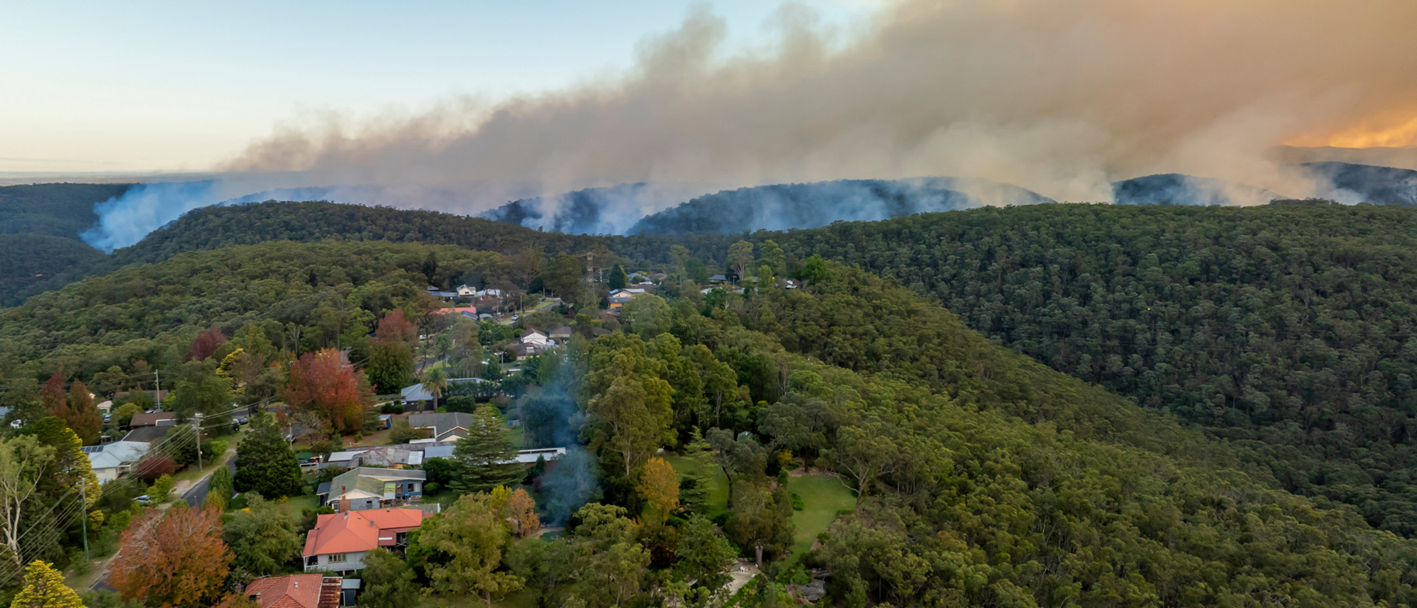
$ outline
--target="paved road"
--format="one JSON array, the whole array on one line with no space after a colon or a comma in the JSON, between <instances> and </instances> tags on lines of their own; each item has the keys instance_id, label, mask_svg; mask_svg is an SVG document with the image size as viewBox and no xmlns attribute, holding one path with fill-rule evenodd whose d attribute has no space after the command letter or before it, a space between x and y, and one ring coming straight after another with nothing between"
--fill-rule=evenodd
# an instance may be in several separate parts
<instances>
[{"instance_id":1,"label":"paved road","mask_svg":"<svg viewBox=\"0 0 1417 608\"><path fill-rule=\"evenodd\" d=\"M211 475L207 475L196 482L180 498L190 506L200 506L207 494ZM226 463L229 471L234 477L235 471L235 455L229 451L228 459Z\"/></svg>"}]
</instances>

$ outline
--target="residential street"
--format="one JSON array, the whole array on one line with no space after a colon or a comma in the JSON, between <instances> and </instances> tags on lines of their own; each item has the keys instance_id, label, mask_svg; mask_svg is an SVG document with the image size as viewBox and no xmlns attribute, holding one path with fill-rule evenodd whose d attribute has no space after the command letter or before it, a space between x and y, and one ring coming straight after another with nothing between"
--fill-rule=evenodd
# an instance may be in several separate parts
<instances>
[{"instance_id":1,"label":"residential street","mask_svg":"<svg viewBox=\"0 0 1417 608\"><path fill-rule=\"evenodd\" d=\"M181 499L186 502L189 506L199 506L204 500L208 490L211 475L209 473L193 484L181 495ZM229 471L234 477L235 471L235 450L233 448L228 450L225 454L227 458L226 464Z\"/></svg>"}]
</instances>

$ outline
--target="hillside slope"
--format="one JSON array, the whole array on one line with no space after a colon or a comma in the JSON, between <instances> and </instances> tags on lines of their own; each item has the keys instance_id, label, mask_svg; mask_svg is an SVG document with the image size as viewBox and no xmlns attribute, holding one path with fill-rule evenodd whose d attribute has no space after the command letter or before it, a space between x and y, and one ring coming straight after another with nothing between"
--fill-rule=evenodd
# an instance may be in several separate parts
<instances>
[{"instance_id":1,"label":"hillside slope","mask_svg":"<svg viewBox=\"0 0 1417 608\"><path fill-rule=\"evenodd\" d=\"M899 180L846 180L764 186L724 191L695 198L676 207L645 217L628 230L629 234L679 235L705 233L735 234L761 230L810 229L838 221L873 221L915 214L955 210L989 205L1034 204L1052 200L1019 187L978 179L928 177Z\"/></svg>"},{"instance_id":2,"label":"hillside slope","mask_svg":"<svg viewBox=\"0 0 1417 608\"><path fill-rule=\"evenodd\" d=\"M92 205L122 195L132 184L58 184L0 186L0 237L5 245L0 251L0 307L15 305L52 282L55 276L75 277L84 275L92 266L103 259L103 254L82 241L80 234L98 220Z\"/></svg>"}]
</instances>

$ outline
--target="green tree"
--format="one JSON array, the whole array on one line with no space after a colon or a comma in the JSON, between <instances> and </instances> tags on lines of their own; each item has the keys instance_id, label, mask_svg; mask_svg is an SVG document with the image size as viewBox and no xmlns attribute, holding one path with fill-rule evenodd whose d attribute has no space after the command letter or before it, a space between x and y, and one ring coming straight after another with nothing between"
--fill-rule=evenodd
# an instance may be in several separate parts
<instances>
[{"instance_id":1,"label":"green tree","mask_svg":"<svg viewBox=\"0 0 1417 608\"><path fill-rule=\"evenodd\" d=\"M444 367L440 366L428 370L424 373L424 377L421 388L433 396L433 406L435 410L437 409L438 399L441 398L448 385L448 376Z\"/></svg>"},{"instance_id":2,"label":"green tree","mask_svg":"<svg viewBox=\"0 0 1417 608\"><path fill-rule=\"evenodd\" d=\"M718 533L713 523L701 515L693 515L685 525L675 552L677 566L686 580L696 580L695 586L715 590L725 584L729 578L724 571L738 555L737 551L727 539Z\"/></svg>"},{"instance_id":3,"label":"green tree","mask_svg":"<svg viewBox=\"0 0 1417 608\"><path fill-rule=\"evenodd\" d=\"M228 504L234 493L234 481L228 467L221 467L216 470L210 478L208 484L208 490L203 504L213 504L224 510Z\"/></svg>"},{"instance_id":4,"label":"green tree","mask_svg":"<svg viewBox=\"0 0 1417 608\"><path fill-rule=\"evenodd\" d=\"M188 417L198 412L209 414L230 410L233 402L230 379L221 377L216 374L216 363L211 361L190 361L183 365L180 372L180 379L165 406Z\"/></svg>"},{"instance_id":5,"label":"green tree","mask_svg":"<svg viewBox=\"0 0 1417 608\"><path fill-rule=\"evenodd\" d=\"M573 299L581 290L585 267L580 258L568 255L559 255L552 258L542 273L543 282L546 289L563 299Z\"/></svg>"},{"instance_id":6,"label":"green tree","mask_svg":"<svg viewBox=\"0 0 1417 608\"><path fill-rule=\"evenodd\" d=\"M574 530L575 556L575 568L580 574L575 596L592 608L628 605L643 594L649 573L650 554L637 540L637 527L634 522L625 517L627 511L620 507L590 503L581 508L575 515L579 523Z\"/></svg>"},{"instance_id":7,"label":"green tree","mask_svg":"<svg viewBox=\"0 0 1417 608\"><path fill-rule=\"evenodd\" d=\"M0 516L3 520L0 530L4 535L5 543L16 568L23 567L20 539L23 534L22 523L32 517L31 509L41 508L31 500L36 497L43 480L54 473L55 448L40 444L36 437L29 435L22 435L9 439L0 438Z\"/></svg>"},{"instance_id":8,"label":"green tree","mask_svg":"<svg viewBox=\"0 0 1417 608\"><path fill-rule=\"evenodd\" d=\"M786 276L786 257L782 248L773 239L766 239L758 246L759 256L761 263L769 268L771 273L769 276L774 276L779 277Z\"/></svg>"},{"instance_id":9,"label":"green tree","mask_svg":"<svg viewBox=\"0 0 1417 608\"><path fill-rule=\"evenodd\" d=\"M43 476L40 482L40 492L49 502L58 502L64 496L83 484L88 507L96 504L102 495L102 489L97 477L92 471L89 456L84 453L78 436L59 419L50 415L24 428L24 432L33 435L40 444L54 449L49 473Z\"/></svg>"},{"instance_id":10,"label":"green tree","mask_svg":"<svg viewBox=\"0 0 1417 608\"><path fill-rule=\"evenodd\" d=\"M369 608L411 608L419 603L419 591L414 581L414 573L405 560L380 546L365 553L363 559L364 568L360 572L361 586L359 596L359 605Z\"/></svg>"},{"instance_id":11,"label":"green tree","mask_svg":"<svg viewBox=\"0 0 1417 608\"><path fill-rule=\"evenodd\" d=\"M22 587L10 604L11 608L83 608L83 602L77 593L65 585L63 574L52 568L50 564L36 559L25 567Z\"/></svg>"},{"instance_id":12,"label":"green tree","mask_svg":"<svg viewBox=\"0 0 1417 608\"><path fill-rule=\"evenodd\" d=\"M804 262L797 277L810 285L820 283L831 278L831 271L824 259L819 255L813 255Z\"/></svg>"},{"instance_id":13,"label":"green tree","mask_svg":"<svg viewBox=\"0 0 1417 608\"><path fill-rule=\"evenodd\" d=\"M729 267L741 280L747 278L747 271L750 266L753 259L753 244L747 241L740 240L729 247L727 255Z\"/></svg>"},{"instance_id":14,"label":"green tree","mask_svg":"<svg viewBox=\"0 0 1417 608\"><path fill-rule=\"evenodd\" d=\"M766 464L767 452L748 432L736 437L731 429L710 428L707 438L708 442L713 451L712 459L724 473L728 481L729 492L727 506L731 509L735 509L735 481L746 480L754 484L762 477Z\"/></svg>"},{"instance_id":15,"label":"green tree","mask_svg":"<svg viewBox=\"0 0 1417 608\"><path fill-rule=\"evenodd\" d=\"M126 428L131 422L133 416L144 411L139 405L129 402L118 407L113 414L114 421L122 428Z\"/></svg>"},{"instance_id":16,"label":"green tree","mask_svg":"<svg viewBox=\"0 0 1417 608\"><path fill-rule=\"evenodd\" d=\"M485 406L473 414L473 420L466 436L456 441L453 457L461 468L460 474L452 483L454 489L460 493L488 492L499 486L513 485L524 477L525 472L515 460L516 450L495 413L495 408Z\"/></svg>"},{"instance_id":17,"label":"green tree","mask_svg":"<svg viewBox=\"0 0 1417 608\"><path fill-rule=\"evenodd\" d=\"M628 277L620 264L616 263L611 269L607 278L608 286L611 290L622 289L626 287L628 283Z\"/></svg>"},{"instance_id":18,"label":"green tree","mask_svg":"<svg viewBox=\"0 0 1417 608\"><path fill-rule=\"evenodd\" d=\"M784 555L792 543L794 528L791 520L792 512L791 499L785 483L781 483L770 493L755 486L744 484L746 492L741 492L732 514L725 526L725 532L729 539L747 552L753 552L760 567L764 556L779 557Z\"/></svg>"},{"instance_id":19,"label":"green tree","mask_svg":"<svg viewBox=\"0 0 1417 608\"><path fill-rule=\"evenodd\" d=\"M303 542L299 535L296 520L284 511L280 504L263 499L257 491L244 494L247 504L246 508L233 512L224 527L224 538L234 555L233 564L259 575L271 575L277 573L299 558Z\"/></svg>"},{"instance_id":20,"label":"green tree","mask_svg":"<svg viewBox=\"0 0 1417 608\"><path fill-rule=\"evenodd\" d=\"M523 583L522 579L505 571L500 571L503 552L510 538L510 531L498 513L489 505L487 493L465 494L444 514L424 521L416 540L422 550L437 556L424 565L435 592L452 595L477 594L491 606L494 596L513 592L520 589Z\"/></svg>"},{"instance_id":21,"label":"green tree","mask_svg":"<svg viewBox=\"0 0 1417 608\"><path fill-rule=\"evenodd\" d=\"M263 496L276 497L296 496L301 492L301 474L298 460L283 436L273 417L265 413L257 413L251 417L250 432L237 446L235 488L239 492L255 491Z\"/></svg>"},{"instance_id":22,"label":"green tree","mask_svg":"<svg viewBox=\"0 0 1417 608\"><path fill-rule=\"evenodd\" d=\"M621 319L631 327L633 331L647 339L651 339L660 334L669 331L673 321L673 317L670 307L664 299L658 296L650 294L642 294L625 303L621 309Z\"/></svg>"}]
</instances>

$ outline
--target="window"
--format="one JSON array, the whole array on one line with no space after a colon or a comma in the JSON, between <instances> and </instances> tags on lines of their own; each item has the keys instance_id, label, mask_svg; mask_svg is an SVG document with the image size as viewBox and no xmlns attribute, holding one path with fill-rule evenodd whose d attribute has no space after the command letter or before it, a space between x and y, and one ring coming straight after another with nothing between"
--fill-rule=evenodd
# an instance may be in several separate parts
<instances>
[{"instance_id":1,"label":"window","mask_svg":"<svg viewBox=\"0 0 1417 608\"><path fill-rule=\"evenodd\" d=\"M340 563L345 562L347 558L345 553L339 553L335 554L330 554L328 558L328 563Z\"/></svg>"}]
</instances>

